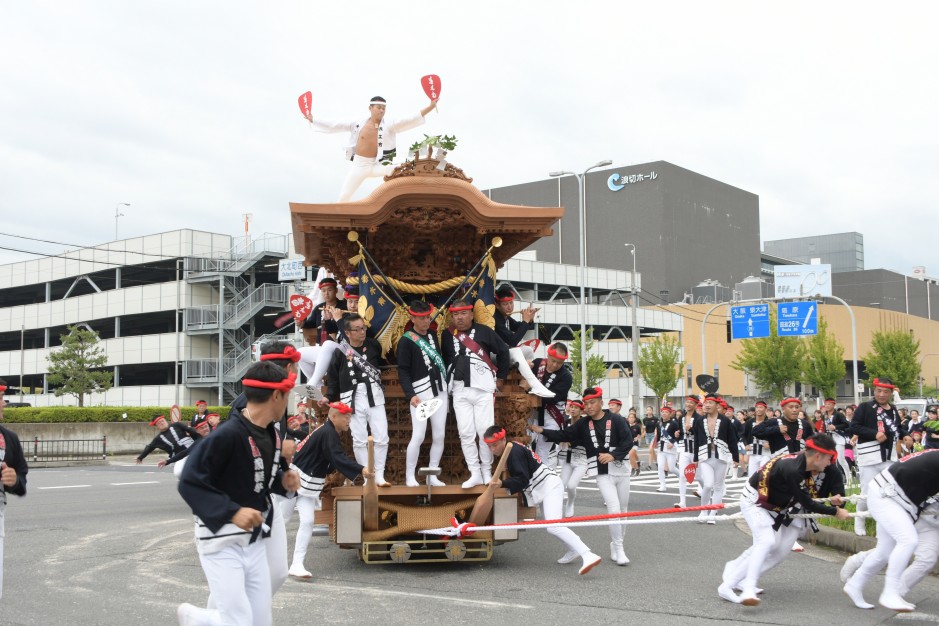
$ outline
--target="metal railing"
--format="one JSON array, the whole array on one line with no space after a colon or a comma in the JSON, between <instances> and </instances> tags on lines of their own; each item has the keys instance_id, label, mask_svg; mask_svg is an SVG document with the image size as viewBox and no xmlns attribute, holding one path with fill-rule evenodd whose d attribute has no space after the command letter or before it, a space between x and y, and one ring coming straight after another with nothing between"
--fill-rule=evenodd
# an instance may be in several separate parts
<instances>
[{"instance_id":1,"label":"metal railing","mask_svg":"<svg viewBox=\"0 0 939 626\"><path fill-rule=\"evenodd\" d=\"M228 252L211 257L186 257L185 262L186 279L193 279L206 278L212 275L225 274L239 275L249 268L258 260L266 255L279 256L286 256L288 249L288 242L287 235L280 235L267 233L259 237L248 240L241 238L237 239L233 246Z\"/></svg>"},{"instance_id":2,"label":"metal railing","mask_svg":"<svg viewBox=\"0 0 939 626\"><path fill-rule=\"evenodd\" d=\"M107 458L107 437L93 439L43 440L35 436L32 443L32 462L61 461L84 461Z\"/></svg>"}]
</instances>

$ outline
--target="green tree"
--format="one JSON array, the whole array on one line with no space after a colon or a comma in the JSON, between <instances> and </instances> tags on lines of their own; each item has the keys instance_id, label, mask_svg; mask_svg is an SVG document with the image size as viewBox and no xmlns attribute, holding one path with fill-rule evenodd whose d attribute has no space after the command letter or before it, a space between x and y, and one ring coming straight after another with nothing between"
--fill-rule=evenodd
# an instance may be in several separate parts
<instances>
[{"instance_id":1,"label":"green tree","mask_svg":"<svg viewBox=\"0 0 939 626\"><path fill-rule=\"evenodd\" d=\"M587 332L586 351L588 356L586 363L587 385L581 384L581 340L579 331L574 331L574 338L570 345L570 365L573 371L573 380L572 391L577 394L586 388L595 386L606 377L607 371L606 363L602 357L596 354L591 354L594 344L592 327Z\"/></svg>"},{"instance_id":2,"label":"green tree","mask_svg":"<svg viewBox=\"0 0 939 626\"><path fill-rule=\"evenodd\" d=\"M802 381L815 386L824 397L835 397L836 383L845 377L844 356L844 348L829 331L827 322L819 316L818 333L806 341L802 366Z\"/></svg>"},{"instance_id":3,"label":"green tree","mask_svg":"<svg viewBox=\"0 0 939 626\"><path fill-rule=\"evenodd\" d=\"M84 395L103 392L112 387L113 372L107 371L100 371L106 364L107 359L99 345L100 338L96 332L76 326L67 326L68 334L60 336L62 346L50 353L47 359L50 364L48 376L48 383L55 386L54 393L57 397L68 394L77 397L79 407L84 407Z\"/></svg>"},{"instance_id":4,"label":"green tree","mask_svg":"<svg viewBox=\"0 0 939 626\"><path fill-rule=\"evenodd\" d=\"M802 342L798 337L782 337L778 336L775 308L770 306L770 336L765 338L743 340L742 349L737 358L730 366L736 370L746 372L757 386L768 393L777 401L784 397L789 386L800 380L802 357L804 349Z\"/></svg>"},{"instance_id":5,"label":"green tree","mask_svg":"<svg viewBox=\"0 0 939 626\"><path fill-rule=\"evenodd\" d=\"M871 378L886 377L893 381L899 388L901 395L909 395L918 393L918 382L921 370L919 361L920 345L919 340L914 339L910 332L902 330L880 332L874 331L871 343L871 352L863 357L868 374Z\"/></svg>"},{"instance_id":6,"label":"green tree","mask_svg":"<svg viewBox=\"0 0 939 626\"><path fill-rule=\"evenodd\" d=\"M648 387L652 389L658 398L664 398L677 384L685 364L681 357L681 346L677 338L671 335L662 334L658 336L655 340L642 343L638 360L640 375Z\"/></svg>"}]
</instances>

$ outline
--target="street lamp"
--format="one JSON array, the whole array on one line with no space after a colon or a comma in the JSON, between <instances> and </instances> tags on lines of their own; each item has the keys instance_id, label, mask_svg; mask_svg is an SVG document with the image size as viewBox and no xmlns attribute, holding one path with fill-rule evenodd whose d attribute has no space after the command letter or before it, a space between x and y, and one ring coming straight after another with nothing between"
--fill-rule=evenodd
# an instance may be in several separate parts
<instances>
[{"instance_id":1,"label":"street lamp","mask_svg":"<svg viewBox=\"0 0 939 626\"><path fill-rule=\"evenodd\" d=\"M603 160L588 168L580 175L570 171L555 171L548 174L552 177L561 177L569 175L575 176L578 182L579 222L579 257L580 269L579 273L580 291L580 316L581 350L581 387L586 389L586 363L587 359L586 348L587 344L586 335L586 312L585 289L586 261L585 242L586 238L585 225L585 213L586 209L584 179L587 173L595 168L604 167L612 164L612 160Z\"/></svg>"},{"instance_id":2,"label":"street lamp","mask_svg":"<svg viewBox=\"0 0 939 626\"><path fill-rule=\"evenodd\" d=\"M117 204L115 208L115 240L119 239L118 238L118 218L124 216L124 214L120 213L119 206L125 206L127 207L132 206L128 203L123 202Z\"/></svg>"},{"instance_id":3,"label":"street lamp","mask_svg":"<svg viewBox=\"0 0 939 626\"><path fill-rule=\"evenodd\" d=\"M639 360L640 340L637 318L638 312L638 298L636 265L637 261L635 244L625 242L624 246L629 247L632 255L632 267L631 282L632 304L631 319L632 323L631 330L633 365L632 396L632 406L639 410Z\"/></svg>"}]
</instances>

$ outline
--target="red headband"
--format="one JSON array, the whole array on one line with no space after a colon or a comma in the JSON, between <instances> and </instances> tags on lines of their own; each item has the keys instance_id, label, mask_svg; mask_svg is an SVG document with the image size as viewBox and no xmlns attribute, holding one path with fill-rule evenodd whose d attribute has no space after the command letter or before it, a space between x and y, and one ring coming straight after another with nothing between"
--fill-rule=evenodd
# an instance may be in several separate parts
<instances>
[{"instance_id":1,"label":"red headband","mask_svg":"<svg viewBox=\"0 0 939 626\"><path fill-rule=\"evenodd\" d=\"M351 407L341 402L334 402L329 404L329 408L337 410L340 414L350 414L354 411Z\"/></svg>"},{"instance_id":2,"label":"red headband","mask_svg":"<svg viewBox=\"0 0 939 626\"><path fill-rule=\"evenodd\" d=\"M261 355L260 359L261 361L274 360L288 360L297 363L301 358L301 354L293 345L287 345L284 349L282 353L272 353Z\"/></svg>"},{"instance_id":3,"label":"red headband","mask_svg":"<svg viewBox=\"0 0 939 626\"><path fill-rule=\"evenodd\" d=\"M162 419L166 419L164 415L160 415L155 417L150 421L149 425L152 426L156 425L157 422Z\"/></svg>"},{"instance_id":4,"label":"red headband","mask_svg":"<svg viewBox=\"0 0 939 626\"><path fill-rule=\"evenodd\" d=\"M824 404L828 405L829 404L835 405L836 403L837 402L833 399L826 399L824 403Z\"/></svg>"},{"instance_id":5,"label":"red headband","mask_svg":"<svg viewBox=\"0 0 939 626\"><path fill-rule=\"evenodd\" d=\"M767 407L767 403L763 401L757 401L755 404L755 406L763 406L764 408Z\"/></svg>"},{"instance_id":6,"label":"red headband","mask_svg":"<svg viewBox=\"0 0 939 626\"><path fill-rule=\"evenodd\" d=\"M800 399L792 397L783 400L780 404L781 407L786 405L790 403L796 403L800 405L802 404Z\"/></svg>"},{"instance_id":7,"label":"red headband","mask_svg":"<svg viewBox=\"0 0 939 626\"><path fill-rule=\"evenodd\" d=\"M334 279L326 278L318 283L317 287L321 289L325 286L338 286L338 282Z\"/></svg>"},{"instance_id":8,"label":"red headband","mask_svg":"<svg viewBox=\"0 0 939 626\"><path fill-rule=\"evenodd\" d=\"M598 387L593 387L593 393L583 396L582 400L585 401L600 398L602 398L602 389Z\"/></svg>"},{"instance_id":9,"label":"red headband","mask_svg":"<svg viewBox=\"0 0 939 626\"><path fill-rule=\"evenodd\" d=\"M696 403L700 403L702 401L701 400L698 396L694 395L691 395L687 396L686 400L690 400Z\"/></svg>"},{"instance_id":10,"label":"red headband","mask_svg":"<svg viewBox=\"0 0 939 626\"><path fill-rule=\"evenodd\" d=\"M207 402L203 400L200 400L195 403L195 406L207 406Z\"/></svg>"},{"instance_id":11,"label":"red headband","mask_svg":"<svg viewBox=\"0 0 939 626\"><path fill-rule=\"evenodd\" d=\"M242 385L248 387L278 390L285 392L289 392L294 388L296 379L296 373L290 373L288 377L278 382L271 382L252 379L242 379Z\"/></svg>"},{"instance_id":12,"label":"red headband","mask_svg":"<svg viewBox=\"0 0 939 626\"><path fill-rule=\"evenodd\" d=\"M569 400L568 403L570 405L574 405L582 409L584 408L584 406L583 402L576 400Z\"/></svg>"},{"instance_id":13,"label":"red headband","mask_svg":"<svg viewBox=\"0 0 939 626\"><path fill-rule=\"evenodd\" d=\"M504 428L496 432L489 438L484 437L484 442L488 444L494 443L505 438L507 433Z\"/></svg>"},{"instance_id":14,"label":"red headband","mask_svg":"<svg viewBox=\"0 0 939 626\"><path fill-rule=\"evenodd\" d=\"M660 408L660 411L664 412L665 411L673 412L673 408L670 406L665 405Z\"/></svg>"},{"instance_id":15,"label":"red headband","mask_svg":"<svg viewBox=\"0 0 939 626\"><path fill-rule=\"evenodd\" d=\"M219 417L221 416L217 413L210 413L205 416L206 418L213 417Z\"/></svg>"},{"instance_id":16,"label":"red headband","mask_svg":"<svg viewBox=\"0 0 939 626\"><path fill-rule=\"evenodd\" d=\"M449 309L450 313L462 311L473 310L473 305L461 305L459 306L450 306Z\"/></svg>"},{"instance_id":17,"label":"red headband","mask_svg":"<svg viewBox=\"0 0 939 626\"><path fill-rule=\"evenodd\" d=\"M810 439L806 441L806 447L813 450L831 456L833 464L837 459L837 451L833 450L829 450L822 448L816 444Z\"/></svg>"},{"instance_id":18,"label":"red headband","mask_svg":"<svg viewBox=\"0 0 939 626\"><path fill-rule=\"evenodd\" d=\"M568 359L568 355L562 355L556 351L553 347L549 346L547 350L548 357L549 356L559 360L564 361Z\"/></svg>"},{"instance_id":19,"label":"red headband","mask_svg":"<svg viewBox=\"0 0 939 626\"><path fill-rule=\"evenodd\" d=\"M875 378L872 383L874 387L878 387L885 388L893 390L897 388L894 384L886 383L881 382L878 378Z\"/></svg>"},{"instance_id":20,"label":"red headband","mask_svg":"<svg viewBox=\"0 0 939 626\"><path fill-rule=\"evenodd\" d=\"M409 308L408 310L409 314L418 317L426 317L430 315L434 310L433 306L430 309L424 312L417 312ZM452 307L450 310L453 311Z\"/></svg>"},{"instance_id":21,"label":"red headband","mask_svg":"<svg viewBox=\"0 0 939 626\"><path fill-rule=\"evenodd\" d=\"M7 388L8 387L4 385L0 385L0 392L5 392Z\"/></svg>"},{"instance_id":22,"label":"red headband","mask_svg":"<svg viewBox=\"0 0 939 626\"><path fill-rule=\"evenodd\" d=\"M509 296L503 297L496 296L496 301L501 302L513 301L515 299L514 294L510 294Z\"/></svg>"}]
</instances>

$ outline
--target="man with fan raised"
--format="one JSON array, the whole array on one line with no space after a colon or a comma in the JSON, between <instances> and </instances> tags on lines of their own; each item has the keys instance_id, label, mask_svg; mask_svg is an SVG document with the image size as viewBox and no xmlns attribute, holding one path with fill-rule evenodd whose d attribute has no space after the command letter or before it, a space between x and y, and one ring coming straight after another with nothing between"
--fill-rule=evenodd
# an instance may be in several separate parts
<instances>
[{"instance_id":1,"label":"man with fan raised","mask_svg":"<svg viewBox=\"0 0 939 626\"><path fill-rule=\"evenodd\" d=\"M399 120L389 121L385 119L386 101L384 97L374 96L369 103L369 117L351 122L335 122L316 119L310 114L305 115L316 131L326 133L349 133L347 143L344 148L345 158L353 163L340 192L339 203L348 201L366 178L386 176L393 171L392 163L396 153L396 133L412 129L424 123L426 115L436 108L438 102L434 99L416 115Z\"/></svg>"},{"instance_id":2,"label":"man with fan raised","mask_svg":"<svg viewBox=\"0 0 939 626\"><path fill-rule=\"evenodd\" d=\"M407 486L420 486L415 476L421 445L425 437L427 422L431 422L432 436L429 464L430 468L438 468L444 449L446 415L449 407L446 380L446 368L436 334L431 331L431 316L434 308L424 300L413 300L408 307L412 328L406 331L398 343L396 357L397 367L401 388L409 405L412 424L412 436L407 448L405 482ZM433 487L446 485L433 475L429 475L426 482ZM427 411L434 404L438 405L431 415L421 414L421 410Z\"/></svg>"},{"instance_id":3,"label":"man with fan raised","mask_svg":"<svg viewBox=\"0 0 939 626\"><path fill-rule=\"evenodd\" d=\"M474 323L474 307L468 300L460 299L448 306L454 325L452 332L446 332L441 340L459 436L470 478L462 484L463 489L486 484L491 480L492 453L483 441L485 430L494 424L494 393L508 374L510 362L508 347L490 327Z\"/></svg>"},{"instance_id":4,"label":"man with fan raised","mask_svg":"<svg viewBox=\"0 0 939 626\"><path fill-rule=\"evenodd\" d=\"M565 412L567 396L572 384L572 372L565 365L569 355L567 346L561 342L556 342L548 346L546 358L535 359L533 366L537 378L544 387L553 393L552 397L543 397L532 421L536 424L550 430L559 430L565 426ZM558 448L555 444L538 436L534 442L534 449L548 467L557 470L558 462Z\"/></svg>"}]
</instances>

